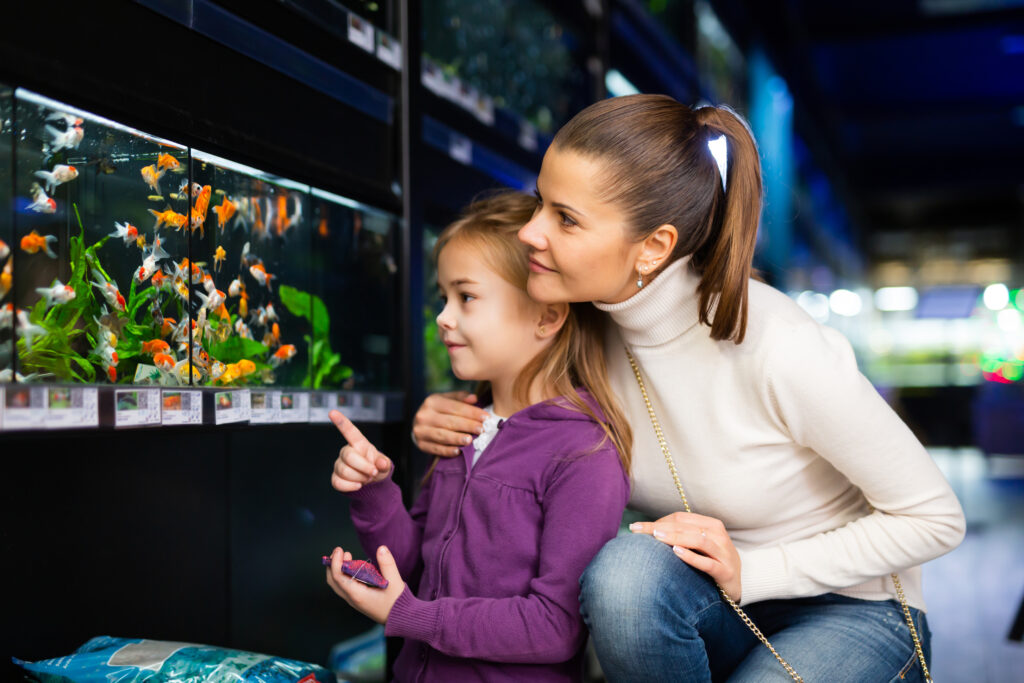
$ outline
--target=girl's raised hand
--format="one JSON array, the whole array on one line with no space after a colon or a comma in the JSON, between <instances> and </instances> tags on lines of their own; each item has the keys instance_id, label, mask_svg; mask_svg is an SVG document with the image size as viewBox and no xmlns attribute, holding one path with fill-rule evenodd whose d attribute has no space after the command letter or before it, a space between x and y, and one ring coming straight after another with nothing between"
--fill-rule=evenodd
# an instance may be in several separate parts
<instances>
[{"instance_id":1,"label":"girl's raised hand","mask_svg":"<svg viewBox=\"0 0 1024 683\"><path fill-rule=\"evenodd\" d=\"M474 405L477 399L475 395L460 391L434 394L427 397L414 417L413 428L413 437L419 449L423 452L444 457L452 457L460 454L460 447L470 443L482 430L483 421L487 418L487 412Z\"/></svg>"},{"instance_id":2,"label":"girl's raised hand","mask_svg":"<svg viewBox=\"0 0 1024 683\"><path fill-rule=\"evenodd\" d=\"M331 481L333 487L340 492L351 492L360 489L364 484L382 481L389 475L392 465L391 461L374 447L346 416L336 410L332 410L329 414L330 419L349 443L341 449L334 466Z\"/></svg>"},{"instance_id":3,"label":"girl's raised hand","mask_svg":"<svg viewBox=\"0 0 1024 683\"><path fill-rule=\"evenodd\" d=\"M672 547L674 553L687 564L711 576L734 601L739 602L742 594L740 557L721 520L693 513L676 512L652 522L637 522L630 525L630 532L649 534Z\"/></svg>"}]
</instances>

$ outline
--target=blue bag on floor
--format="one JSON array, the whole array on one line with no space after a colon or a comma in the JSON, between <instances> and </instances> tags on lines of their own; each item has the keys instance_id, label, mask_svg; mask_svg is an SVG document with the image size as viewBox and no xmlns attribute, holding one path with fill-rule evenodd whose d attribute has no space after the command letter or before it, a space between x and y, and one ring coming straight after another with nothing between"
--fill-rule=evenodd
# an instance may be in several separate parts
<instances>
[{"instance_id":1,"label":"blue bag on floor","mask_svg":"<svg viewBox=\"0 0 1024 683\"><path fill-rule=\"evenodd\" d=\"M23 668L29 677L43 683L201 683L336 683L336 675L322 667L304 662L250 652L189 643L101 636L89 640L72 655L36 662L28 662L13 658L14 663Z\"/></svg>"}]
</instances>

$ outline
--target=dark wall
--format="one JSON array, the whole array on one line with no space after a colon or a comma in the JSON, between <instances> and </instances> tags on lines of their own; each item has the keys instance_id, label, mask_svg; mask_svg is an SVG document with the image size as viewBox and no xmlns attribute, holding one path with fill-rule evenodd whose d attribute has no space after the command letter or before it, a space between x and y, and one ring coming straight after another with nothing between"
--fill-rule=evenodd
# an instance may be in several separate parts
<instances>
[{"instance_id":1,"label":"dark wall","mask_svg":"<svg viewBox=\"0 0 1024 683\"><path fill-rule=\"evenodd\" d=\"M373 624L350 608L327 587L319 556L339 545L361 553L349 520L346 499L330 487L329 476L342 439L329 424L194 430L152 430L0 435L0 452L5 472L0 489L4 521L0 533L4 562L3 656L5 671L14 676L10 656L33 660L67 654L95 635L155 638L236 647L325 664L330 645L370 628ZM392 453L402 447L394 429L362 424L366 435Z\"/></svg>"}]
</instances>

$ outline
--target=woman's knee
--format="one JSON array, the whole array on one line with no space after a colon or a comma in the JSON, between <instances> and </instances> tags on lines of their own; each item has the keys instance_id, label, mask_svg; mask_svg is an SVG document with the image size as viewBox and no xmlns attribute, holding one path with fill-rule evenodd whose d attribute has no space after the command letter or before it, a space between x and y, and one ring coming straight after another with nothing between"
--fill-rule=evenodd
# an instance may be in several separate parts
<instances>
[{"instance_id":1,"label":"woman's knee","mask_svg":"<svg viewBox=\"0 0 1024 683\"><path fill-rule=\"evenodd\" d=\"M667 545L646 534L620 535L607 543L587 567L580 580L581 588L580 600L584 615L593 618L606 614L616 619L632 618L641 619L656 618L665 611L678 615L697 611L718 600L718 594L710 578L681 561Z\"/></svg>"}]
</instances>

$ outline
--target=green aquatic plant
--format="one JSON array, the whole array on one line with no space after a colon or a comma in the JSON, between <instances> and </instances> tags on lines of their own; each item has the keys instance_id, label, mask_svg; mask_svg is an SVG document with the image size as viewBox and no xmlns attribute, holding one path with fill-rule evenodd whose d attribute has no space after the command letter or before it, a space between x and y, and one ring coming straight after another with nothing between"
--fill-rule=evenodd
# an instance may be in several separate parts
<instances>
[{"instance_id":1,"label":"green aquatic plant","mask_svg":"<svg viewBox=\"0 0 1024 683\"><path fill-rule=\"evenodd\" d=\"M320 297L287 285L281 285L278 291L282 302L293 315L310 320L312 334L303 335L309 350L310 363L306 378L302 381L302 386L320 390L321 386L336 387L353 375L352 368L341 363L341 356L331 349L329 338L330 317L326 306Z\"/></svg>"}]
</instances>

